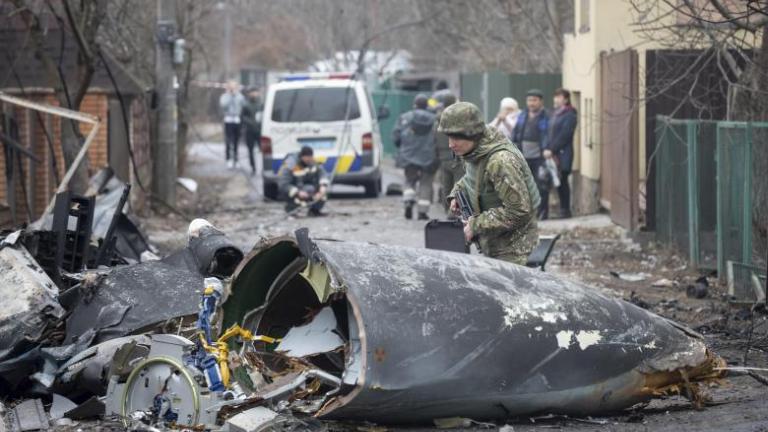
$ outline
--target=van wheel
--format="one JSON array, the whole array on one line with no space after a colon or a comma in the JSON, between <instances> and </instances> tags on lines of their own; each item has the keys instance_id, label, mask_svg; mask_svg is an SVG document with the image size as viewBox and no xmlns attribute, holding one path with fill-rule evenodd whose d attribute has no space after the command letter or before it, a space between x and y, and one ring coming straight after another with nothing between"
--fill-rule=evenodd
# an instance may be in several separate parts
<instances>
[{"instance_id":1,"label":"van wheel","mask_svg":"<svg viewBox=\"0 0 768 432\"><path fill-rule=\"evenodd\" d=\"M371 198L375 198L379 196L382 190L382 179L378 177L378 179L365 184L365 196Z\"/></svg>"},{"instance_id":2,"label":"van wheel","mask_svg":"<svg viewBox=\"0 0 768 432\"><path fill-rule=\"evenodd\" d=\"M278 189L277 184L271 183L264 183L263 190L263 194L265 199L272 200L277 200L278 198Z\"/></svg>"}]
</instances>

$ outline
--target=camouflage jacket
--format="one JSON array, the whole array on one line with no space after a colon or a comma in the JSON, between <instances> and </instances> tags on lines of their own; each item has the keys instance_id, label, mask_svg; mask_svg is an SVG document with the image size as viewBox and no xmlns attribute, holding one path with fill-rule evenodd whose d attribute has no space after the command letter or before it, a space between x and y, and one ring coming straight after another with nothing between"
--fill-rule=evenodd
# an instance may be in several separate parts
<instances>
[{"instance_id":1,"label":"camouflage jacket","mask_svg":"<svg viewBox=\"0 0 768 432\"><path fill-rule=\"evenodd\" d=\"M530 171L521 153L506 138L493 128L487 127L476 148L470 153L462 157L465 163L466 173L453 189L451 196L460 188L468 197L473 207L475 215L471 220L471 227L479 242L483 253L487 256L494 257L505 255L513 255L528 256L538 242L538 232L535 213L539 197Z\"/></svg>"}]
</instances>

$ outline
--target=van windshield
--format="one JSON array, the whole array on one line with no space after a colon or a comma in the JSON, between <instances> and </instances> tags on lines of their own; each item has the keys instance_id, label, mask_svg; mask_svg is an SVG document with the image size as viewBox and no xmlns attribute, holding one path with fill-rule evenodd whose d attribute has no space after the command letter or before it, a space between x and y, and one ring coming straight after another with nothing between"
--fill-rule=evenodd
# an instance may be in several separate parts
<instances>
[{"instance_id":1,"label":"van windshield","mask_svg":"<svg viewBox=\"0 0 768 432\"><path fill-rule=\"evenodd\" d=\"M360 111L355 90L352 86L342 88L308 88L284 90L279 90L275 92L271 119L276 122L326 122L352 120L360 117Z\"/></svg>"}]
</instances>

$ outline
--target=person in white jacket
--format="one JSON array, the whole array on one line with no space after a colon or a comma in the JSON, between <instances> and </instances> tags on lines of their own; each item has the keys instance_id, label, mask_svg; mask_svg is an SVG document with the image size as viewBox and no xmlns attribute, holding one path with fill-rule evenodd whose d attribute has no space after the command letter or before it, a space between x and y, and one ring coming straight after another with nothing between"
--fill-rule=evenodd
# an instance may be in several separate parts
<instances>
[{"instance_id":1,"label":"person in white jacket","mask_svg":"<svg viewBox=\"0 0 768 432\"><path fill-rule=\"evenodd\" d=\"M244 96L239 90L239 84L233 80L226 83L226 92L220 96L219 104L224 125L224 132L226 152L226 158L229 169L238 166L238 145L240 137L240 133L241 113L246 101Z\"/></svg>"},{"instance_id":2,"label":"person in white jacket","mask_svg":"<svg viewBox=\"0 0 768 432\"><path fill-rule=\"evenodd\" d=\"M506 97L501 100L499 112L494 120L489 124L503 134L507 139L511 140L520 110L517 102L514 98Z\"/></svg>"}]
</instances>

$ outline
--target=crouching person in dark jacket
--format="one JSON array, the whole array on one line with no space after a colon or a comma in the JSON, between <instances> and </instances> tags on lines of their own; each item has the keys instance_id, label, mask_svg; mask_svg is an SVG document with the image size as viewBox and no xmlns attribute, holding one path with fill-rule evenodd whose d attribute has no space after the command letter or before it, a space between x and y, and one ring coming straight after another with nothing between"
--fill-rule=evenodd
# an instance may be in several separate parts
<instances>
[{"instance_id":1,"label":"crouching person in dark jacket","mask_svg":"<svg viewBox=\"0 0 768 432\"><path fill-rule=\"evenodd\" d=\"M298 154L287 157L282 167L279 183L280 189L286 199L286 212L291 212L301 207L307 207L309 216L322 216L321 211L327 200L329 181L323 166L316 163L312 148L304 146Z\"/></svg>"},{"instance_id":2,"label":"crouching person in dark jacket","mask_svg":"<svg viewBox=\"0 0 768 432\"><path fill-rule=\"evenodd\" d=\"M578 116L570 101L570 91L560 88L554 92L554 111L549 121L549 126L547 146L543 153L545 159L554 158L558 168L560 180L558 190L560 205L560 218L571 218L571 193L568 180L571 173L574 154L573 143L574 134L578 120Z\"/></svg>"}]
</instances>

